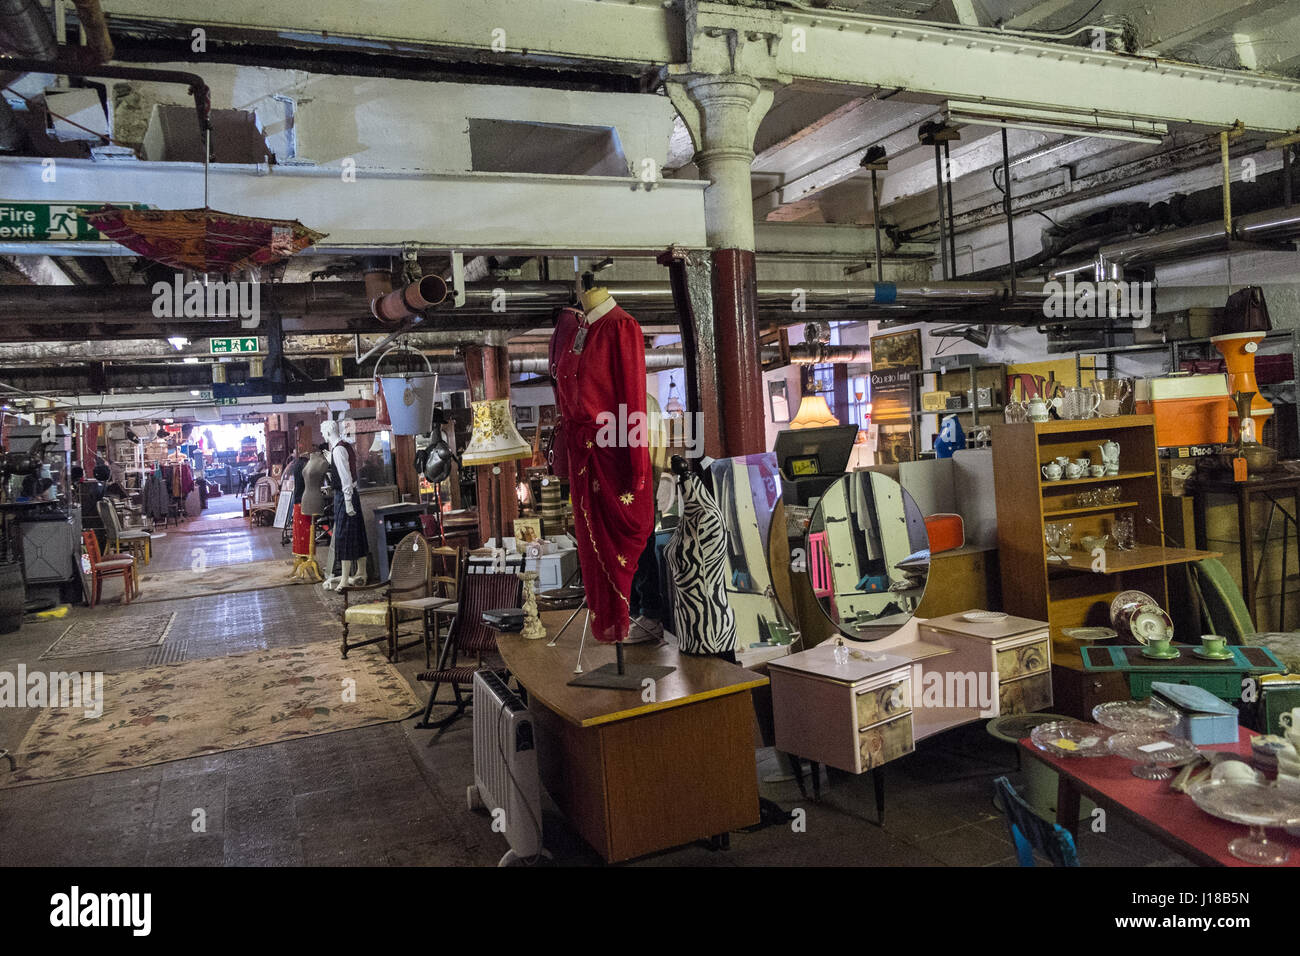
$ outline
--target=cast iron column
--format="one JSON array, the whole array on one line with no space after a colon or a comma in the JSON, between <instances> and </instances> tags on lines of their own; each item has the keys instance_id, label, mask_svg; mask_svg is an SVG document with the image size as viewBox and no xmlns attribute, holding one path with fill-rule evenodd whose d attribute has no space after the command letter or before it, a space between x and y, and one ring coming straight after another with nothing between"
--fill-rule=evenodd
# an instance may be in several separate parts
<instances>
[{"instance_id":1,"label":"cast iron column","mask_svg":"<svg viewBox=\"0 0 1300 956\"><path fill-rule=\"evenodd\" d=\"M712 250L713 332L697 327L695 347L702 353L711 353L716 360L699 362L701 409L706 417L719 416L721 423L721 449L705 448L712 457L729 457L765 451L762 380L759 345L750 168L754 158L753 145L756 128L772 102L772 92L750 77L730 73L725 75L694 75L672 80L666 85L671 99L690 131L696 151L695 160L702 178L711 181L704 194L707 241Z\"/></svg>"}]
</instances>

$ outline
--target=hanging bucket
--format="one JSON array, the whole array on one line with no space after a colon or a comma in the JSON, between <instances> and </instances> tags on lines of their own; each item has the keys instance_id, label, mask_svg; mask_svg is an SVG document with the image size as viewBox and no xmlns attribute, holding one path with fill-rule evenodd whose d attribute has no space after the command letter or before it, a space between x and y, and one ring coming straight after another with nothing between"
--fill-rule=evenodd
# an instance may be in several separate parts
<instances>
[{"instance_id":1,"label":"hanging bucket","mask_svg":"<svg viewBox=\"0 0 1300 956\"><path fill-rule=\"evenodd\" d=\"M401 349L416 352L424 360L427 370L423 373L405 373L398 375L379 375L379 365L394 348L384 352L376 363L375 376L382 388L384 404L394 435L420 435L430 431L437 388L437 374L433 370L427 358L417 351L403 346L396 346Z\"/></svg>"}]
</instances>

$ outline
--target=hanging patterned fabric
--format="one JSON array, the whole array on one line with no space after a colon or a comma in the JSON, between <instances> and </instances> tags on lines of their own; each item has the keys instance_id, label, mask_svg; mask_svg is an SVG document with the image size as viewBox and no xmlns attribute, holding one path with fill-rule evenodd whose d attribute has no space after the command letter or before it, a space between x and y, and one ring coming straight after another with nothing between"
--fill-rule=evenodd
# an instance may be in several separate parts
<instances>
[{"instance_id":1,"label":"hanging patterned fabric","mask_svg":"<svg viewBox=\"0 0 1300 956\"><path fill-rule=\"evenodd\" d=\"M674 590L673 608L674 628L682 653L698 655L724 654L735 650L737 643L735 615L727 596L727 543L722 514L714 499L693 469L680 480L683 514L665 549L668 567Z\"/></svg>"},{"instance_id":2,"label":"hanging patterned fabric","mask_svg":"<svg viewBox=\"0 0 1300 956\"><path fill-rule=\"evenodd\" d=\"M598 318L587 317L581 324L565 322L556 331L556 399L563 422L562 445L557 454L565 456L573 505L578 554L595 639L608 644L625 640L630 626L630 592L637 564L654 524L654 500L648 442L644 340L640 326L632 316L607 299ZM628 428L611 427L607 415Z\"/></svg>"}]
</instances>

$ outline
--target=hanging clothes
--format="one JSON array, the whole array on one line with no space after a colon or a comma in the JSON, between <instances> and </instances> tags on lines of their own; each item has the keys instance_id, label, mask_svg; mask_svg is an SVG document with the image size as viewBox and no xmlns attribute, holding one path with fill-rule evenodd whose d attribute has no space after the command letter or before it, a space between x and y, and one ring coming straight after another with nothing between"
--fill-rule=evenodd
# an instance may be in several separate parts
<instances>
[{"instance_id":1,"label":"hanging clothes","mask_svg":"<svg viewBox=\"0 0 1300 956\"><path fill-rule=\"evenodd\" d=\"M339 441L331 449L329 472L331 487L335 489L333 541L335 556L342 561L354 561L366 558L369 552L369 546L365 530L359 495L355 482L356 470L356 456L352 445L345 441ZM350 498L353 513L349 514L346 503Z\"/></svg>"},{"instance_id":2,"label":"hanging clothes","mask_svg":"<svg viewBox=\"0 0 1300 956\"><path fill-rule=\"evenodd\" d=\"M625 640L630 626L629 601L633 576L654 522L654 499L648 442L644 340L640 326L632 316L608 300L578 323L563 323L552 342L556 361L556 399L563 422L561 452L568 470L575 523L577 548L595 639L608 644ZM628 430L610 426L608 416Z\"/></svg>"},{"instance_id":3,"label":"hanging clothes","mask_svg":"<svg viewBox=\"0 0 1300 956\"><path fill-rule=\"evenodd\" d=\"M665 549L668 567L674 590L673 603L674 630L682 653L697 655L724 655L734 653L737 643L735 616L727 595L728 564L726 535L721 511L696 470L692 469L679 480L684 512Z\"/></svg>"}]
</instances>

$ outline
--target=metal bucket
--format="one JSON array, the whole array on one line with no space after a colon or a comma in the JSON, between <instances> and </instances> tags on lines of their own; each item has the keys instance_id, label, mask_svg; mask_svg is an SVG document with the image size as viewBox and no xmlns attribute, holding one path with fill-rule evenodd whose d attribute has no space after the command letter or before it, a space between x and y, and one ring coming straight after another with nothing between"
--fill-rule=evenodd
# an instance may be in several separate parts
<instances>
[{"instance_id":1,"label":"metal bucket","mask_svg":"<svg viewBox=\"0 0 1300 956\"><path fill-rule=\"evenodd\" d=\"M385 407L394 435L418 435L427 433L430 429L437 390L438 377L425 356L416 350L399 345L397 348L418 353L424 361L427 371L423 373L408 373L386 376L379 375L379 365L394 348L384 352L376 363L375 375L382 388Z\"/></svg>"}]
</instances>

